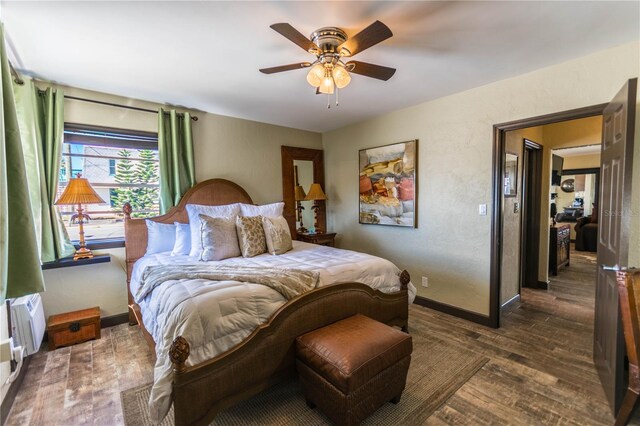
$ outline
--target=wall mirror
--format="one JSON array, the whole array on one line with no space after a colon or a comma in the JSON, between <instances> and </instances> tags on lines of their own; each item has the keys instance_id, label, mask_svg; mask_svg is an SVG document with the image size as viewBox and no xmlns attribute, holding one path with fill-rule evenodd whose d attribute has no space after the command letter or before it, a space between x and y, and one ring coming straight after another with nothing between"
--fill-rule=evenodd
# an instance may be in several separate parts
<instances>
[{"instance_id":1,"label":"wall mirror","mask_svg":"<svg viewBox=\"0 0 640 426\"><path fill-rule=\"evenodd\" d=\"M506 152L505 161L504 190L503 188L504 197L517 197L517 188L518 166L518 155L514 153L510 153Z\"/></svg>"},{"instance_id":2,"label":"wall mirror","mask_svg":"<svg viewBox=\"0 0 640 426\"><path fill-rule=\"evenodd\" d=\"M284 216L287 220L293 239L297 237L297 231L301 226L307 229L314 228L314 214L311 208L315 202L312 201L301 201L301 215L297 215L297 205L296 198L301 198L300 189L307 193L312 183L318 183L325 189L324 177L323 150L285 146L281 146L282 162L282 174L284 209ZM318 222L321 229L326 230L326 201L318 201ZM296 186L300 187L296 192Z\"/></svg>"}]
</instances>

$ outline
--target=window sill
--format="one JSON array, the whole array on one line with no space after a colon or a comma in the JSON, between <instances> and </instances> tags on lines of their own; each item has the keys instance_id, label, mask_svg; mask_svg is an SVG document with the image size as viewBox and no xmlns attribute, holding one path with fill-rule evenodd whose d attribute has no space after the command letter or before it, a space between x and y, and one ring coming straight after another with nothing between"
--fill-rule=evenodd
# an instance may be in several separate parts
<instances>
[{"instance_id":1,"label":"window sill","mask_svg":"<svg viewBox=\"0 0 640 426\"><path fill-rule=\"evenodd\" d=\"M106 238L104 239L97 239L86 242L86 247L91 250L100 250L125 247L125 243L124 238ZM78 241L72 241L77 250L79 247Z\"/></svg>"},{"instance_id":2,"label":"window sill","mask_svg":"<svg viewBox=\"0 0 640 426\"><path fill-rule=\"evenodd\" d=\"M42 270L56 269L70 267L87 265L103 263L108 263L111 259L109 254L103 254L101 255L97 255L92 258L88 259L83 259L75 260L74 261L72 257L60 259L56 261L48 262L42 264Z\"/></svg>"}]
</instances>

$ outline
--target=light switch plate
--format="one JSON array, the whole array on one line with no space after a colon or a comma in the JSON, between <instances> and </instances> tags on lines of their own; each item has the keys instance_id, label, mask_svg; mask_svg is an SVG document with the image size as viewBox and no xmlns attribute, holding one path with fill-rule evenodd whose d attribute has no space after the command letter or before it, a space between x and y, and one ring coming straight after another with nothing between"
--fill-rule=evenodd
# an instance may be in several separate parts
<instances>
[{"instance_id":1,"label":"light switch plate","mask_svg":"<svg viewBox=\"0 0 640 426\"><path fill-rule=\"evenodd\" d=\"M479 205L479 209L478 211L480 216L486 216L487 214L487 204L481 204Z\"/></svg>"},{"instance_id":2,"label":"light switch plate","mask_svg":"<svg viewBox=\"0 0 640 426\"><path fill-rule=\"evenodd\" d=\"M423 287L427 287L429 286L428 281L428 277L424 276L422 278L422 285Z\"/></svg>"}]
</instances>

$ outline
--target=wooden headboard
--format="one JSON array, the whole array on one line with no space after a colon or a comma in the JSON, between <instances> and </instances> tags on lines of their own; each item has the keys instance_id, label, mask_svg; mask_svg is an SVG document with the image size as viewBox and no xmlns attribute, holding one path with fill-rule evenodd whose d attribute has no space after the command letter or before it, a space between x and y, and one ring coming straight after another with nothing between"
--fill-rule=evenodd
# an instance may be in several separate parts
<instances>
[{"instance_id":1,"label":"wooden headboard","mask_svg":"<svg viewBox=\"0 0 640 426\"><path fill-rule=\"evenodd\" d=\"M185 193L178 205L172 208L164 215L149 218L147 219L162 223L188 223L188 216L185 208L187 204L216 205L221 205L237 203L253 204L252 199L244 189L233 182L223 179L210 179L194 186ZM131 218L132 209L130 204L126 203L123 209L125 216L125 235L127 286L129 288L133 264L146 253L147 243L147 230L145 219L137 219ZM130 303L132 303L131 294L129 294Z\"/></svg>"}]
</instances>

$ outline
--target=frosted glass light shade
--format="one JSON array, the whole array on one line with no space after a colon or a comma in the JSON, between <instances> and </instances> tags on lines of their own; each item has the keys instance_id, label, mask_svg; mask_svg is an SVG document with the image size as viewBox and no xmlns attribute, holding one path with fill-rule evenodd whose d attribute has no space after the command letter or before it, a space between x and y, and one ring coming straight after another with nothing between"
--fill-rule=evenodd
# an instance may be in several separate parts
<instances>
[{"instance_id":1,"label":"frosted glass light shade","mask_svg":"<svg viewBox=\"0 0 640 426\"><path fill-rule=\"evenodd\" d=\"M332 94L334 93L334 89L335 87L333 79L330 73L327 72L327 74L322 80L322 82L319 88L319 92L323 94Z\"/></svg>"},{"instance_id":2,"label":"frosted glass light shade","mask_svg":"<svg viewBox=\"0 0 640 426\"><path fill-rule=\"evenodd\" d=\"M316 87L320 87L325 74L324 64L318 63L312 67L309 71L307 75L307 81L311 86Z\"/></svg>"},{"instance_id":3,"label":"frosted glass light shade","mask_svg":"<svg viewBox=\"0 0 640 426\"><path fill-rule=\"evenodd\" d=\"M336 86L340 89L344 88L350 83L351 79L350 75L346 69L340 65L336 65L333 70L333 78Z\"/></svg>"}]
</instances>

